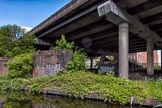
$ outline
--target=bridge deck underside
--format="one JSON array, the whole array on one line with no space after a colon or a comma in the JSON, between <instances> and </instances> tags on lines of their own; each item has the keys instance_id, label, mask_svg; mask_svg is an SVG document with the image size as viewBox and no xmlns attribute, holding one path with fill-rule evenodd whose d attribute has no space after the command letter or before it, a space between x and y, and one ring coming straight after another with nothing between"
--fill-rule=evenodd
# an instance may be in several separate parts
<instances>
[{"instance_id":1,"label":"bridge deck underside","mask_svg":"<svg viewBox=\"0 0 162 108\"><path fill-rule=\"evenodd\" d=\"M97 4L101 4L107 0L99 0L101 1L95 0L93 1L89 0L86 4L81 6L80 8L76 9L72 12L56 21L57 22L51 22L51 24L47 27L35 33L35 35L41 39L42 39L53 42L53 44L55 40L59 39L62 34L64 34L65 35L67 40L70 41L74 41L76 46L80 48L85 48L85 49L89 54L94 55L98 53L103 51L118 52L118 26L115 25L110 22L106 21L105 18L101 18L98 16L97 9L85 15L80 17L73 21L69 22L69 23L64 25L62 24L68 20L70 21L71 19L80 14L87 9L92 7ZM151 30L152 30L162 37L162 22L161 24L162 18L162 0L152 1L154 0L139 0L135 1L131 0L114 0L117 4L118 6L123 7L124 7L127 12L132 15L134 15L139 18L140 21L144 24L149 26ZM134 34L130 33L129 34L129 53L135 52L146 51L146 40ZM64 26L58 27L57 29L50 31L55 27L59 25L63 25ZM155 49L160 49L155 45L154 50ZM40 35L45 34L42 36Z\"/></svg>"},{"instance_id":2,"label":"bridge deck underside","mask_svg":"<svg viewBox=\"0 0 162 108\"><path fill-rule=\"evenodd\" d=\"M76 46L83 48L90 54L94 55L101 51L108 51L117 53L118 51L118 26L115 25L110 22L107 21L103 18L99 18L97 12L95 11L65 26L60 29L58 29L41 38L48 41L54 41L60 38L60 37L63 33L65 35L67 40L70 41L74 41ZM130 53L135 52L146 51L146 40L139 37L131 33L129 33L129 51ZM157 49L157 47L154 48Z\"/></svg>"}]
</instances>

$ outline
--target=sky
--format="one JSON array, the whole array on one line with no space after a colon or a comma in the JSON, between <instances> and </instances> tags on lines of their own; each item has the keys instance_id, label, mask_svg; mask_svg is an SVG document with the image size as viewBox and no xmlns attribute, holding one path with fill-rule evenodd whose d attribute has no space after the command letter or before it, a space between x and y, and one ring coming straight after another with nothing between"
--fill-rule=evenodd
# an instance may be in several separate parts
<instances>
[{"instance_id":1,"label":"sky","mask_svg":"<svg viewBox=\"0 0 162 108\"><path fill-rule=\"evenodd\" d=\"M0 0L0 26L6 25L9 24L17 24L15 25L31 28L33 28L44 20L52 14L62 7L70 1L72 0Z\"/></svg>"}]
</instances>

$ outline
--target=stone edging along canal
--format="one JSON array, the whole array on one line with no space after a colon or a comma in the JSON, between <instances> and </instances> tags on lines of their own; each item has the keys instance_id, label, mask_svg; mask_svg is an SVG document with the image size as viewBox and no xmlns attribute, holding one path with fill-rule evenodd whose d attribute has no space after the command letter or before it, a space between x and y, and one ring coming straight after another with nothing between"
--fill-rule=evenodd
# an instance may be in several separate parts
<instances>
[{"instance_id":1,"label":"stone edging along canal","mask_svg":"<svg viewBox=\"0 0 162 108\"><path fill-rule=\"evenodd\" d=\"M129 101L130 105L135 105L150 106L154 106L162 104L162 102L157 100L158 99L145 99L145 100L141 102L137 101L138 100L132 97L130 97ZM69 96L69 95L64 93L59 90L48 88L44 88L42 91L43 94L57 95L64 96ZM102 100L104 100L104 96L102 94L98 94L93 93L89 94L86 96L85 95L85 99L100 100L104 101ZM78 97L82 98L79 96L78 96Z\"/></svg>"}]
</instances>

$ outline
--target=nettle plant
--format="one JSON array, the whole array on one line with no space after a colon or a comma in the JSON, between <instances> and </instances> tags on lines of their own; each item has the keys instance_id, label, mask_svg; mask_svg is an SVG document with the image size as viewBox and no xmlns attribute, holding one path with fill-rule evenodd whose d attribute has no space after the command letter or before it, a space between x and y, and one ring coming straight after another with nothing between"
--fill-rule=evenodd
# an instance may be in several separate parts
<instances>
[{"instance_id":1,"label":"nettle plant","mask_svg":"<svg viewBox=\"0 0 162 108\"><path fill-rule=\"evenodd\" d=\"M67 42L67 41L64 35L62 35L60 40L56 40L55 44L57 45L53 48L56 49L65 49L72 50L73 52L72 60L72 62L71 60L68 64L68 70L70 71L74 71L72 72L77 71L85 70L85 66L86 56L87 58L86 53L83 52L83 50L79 50L76 48L75 47L74 44L74 42ZM73 51L74 48L76 49Z\"/></svg>"}]
</instances>

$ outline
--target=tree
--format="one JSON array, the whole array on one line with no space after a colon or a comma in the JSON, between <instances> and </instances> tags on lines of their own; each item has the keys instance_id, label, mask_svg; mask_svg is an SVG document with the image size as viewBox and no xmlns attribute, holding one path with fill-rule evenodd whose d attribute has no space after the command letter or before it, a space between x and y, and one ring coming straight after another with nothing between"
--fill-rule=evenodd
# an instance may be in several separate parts
<instances>
[{"instance_id":1,"label":"tree","mask_svg":"<svg viewBox=\"0 0 162 108\"><path fill-rule=\"evenodd\" d=\"M32 35L30 34L26 34L18 40L14 42L14 46L12 50L11 49L12 55L10 56L15 56L21 54L30 53L28 52L33 52L35 49L34 45L35 43L35 37Z\"/></svg>"},{"instance_id":2,"label":"tree","mask_svg":"<svg viewBox=\"0 0 162 108\"><path fill-rule=\"evenodd\" d=\"M7 57L12 57L18 54L25 53L25 52L29 52L29 50L33 50L34 48L34 36L33 36L30 34L24 34L24 29L23 29L20 27L16 25L4 25L6 26L1 26L0 29L0 56Z\"/></svg>"},{"instance_id":3,"label":"tree","mask_svg":"<svg viewBox=\"0 0 162 108\"><path fill-rule=\"evenodd\" d=\"M24 29L21 28L21 27L14 24L15 25L5 25L0 27L0 32L2 35L7 37L13 40L17 40L24 35Z\"/></svg>"}]
</instances>

